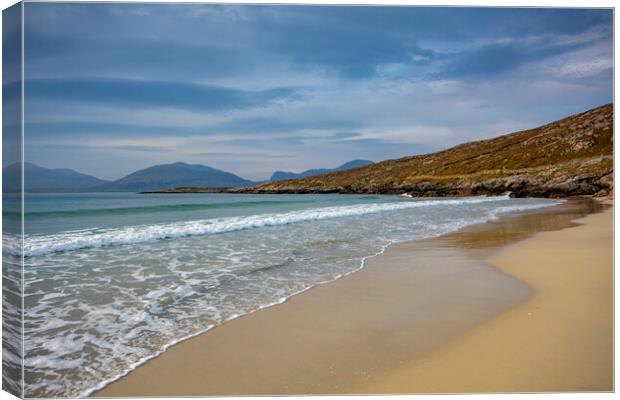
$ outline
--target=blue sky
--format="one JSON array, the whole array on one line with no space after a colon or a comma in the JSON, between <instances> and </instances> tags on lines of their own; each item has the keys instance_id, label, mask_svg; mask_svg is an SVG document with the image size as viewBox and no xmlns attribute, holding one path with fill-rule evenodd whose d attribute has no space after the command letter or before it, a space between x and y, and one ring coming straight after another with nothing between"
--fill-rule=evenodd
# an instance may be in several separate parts
<instances>
[{"instance_id":1,"label":"blue sky","mask_svg":"<svg viewBox=\"0 0 620 400\"><path fill-rule=\"evenodd\" d=\"M613 53L612 10L372 7L93 3L89 4L25 3L26 160L48 167L66 167L111 180L153 164L181 161L204 164L256 180L268 178L275 169L298 171L315 167L331 167L356 158L380 160L438 150L467 141L491 137L532 127L612 101Z\"/></svg>"}]
</instances>

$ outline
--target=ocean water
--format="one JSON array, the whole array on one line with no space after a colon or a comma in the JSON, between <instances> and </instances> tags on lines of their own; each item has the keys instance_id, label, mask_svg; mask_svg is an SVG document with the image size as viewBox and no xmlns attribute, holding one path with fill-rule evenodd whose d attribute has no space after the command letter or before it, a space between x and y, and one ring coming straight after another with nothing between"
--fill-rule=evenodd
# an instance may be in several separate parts
<instances>
[{"instance_id":1,"label":"ocean water","mask_svg":"<svg viewBox=\"0 0 620 400\"><path fill-rule=\"evenodd\" d=\"M234 318L283 301L318 284L331 281L360 269L365 259L380 253L391 243L436 236L509 213L554 205L560 201L537 199L511 199L506 196L429 199L413 199L399 196L178 194L146 195L127 193L90 193L86 194L27 194L25 199L24 282L25 324L25 393L27 397L84 396L125 374L175 343L208 330ZM20 249L16 240L5 233L3 242L4 252L17 255ZM4 213L5 220L20 219L9 212ZM11 280L11 270L3 278Z\"/></svg>"}]
</instances>

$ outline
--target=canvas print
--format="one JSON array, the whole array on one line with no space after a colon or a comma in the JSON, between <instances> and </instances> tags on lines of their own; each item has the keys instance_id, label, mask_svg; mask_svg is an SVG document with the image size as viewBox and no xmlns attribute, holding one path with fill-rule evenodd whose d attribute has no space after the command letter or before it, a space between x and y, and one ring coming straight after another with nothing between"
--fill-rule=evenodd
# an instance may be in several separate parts
<instances>
[{"instance_id":1,"label":"canvas print","mask_svg":"<svg viewBox=\"0 0 620 400\"><path fill-rule=\"evenodd\" d=\"M88 2L25 2L3 10L2 389L20 398L544 392L613 392L613 379L613 8L435 7L431 6Z\"/></svg>"}]
</instances>

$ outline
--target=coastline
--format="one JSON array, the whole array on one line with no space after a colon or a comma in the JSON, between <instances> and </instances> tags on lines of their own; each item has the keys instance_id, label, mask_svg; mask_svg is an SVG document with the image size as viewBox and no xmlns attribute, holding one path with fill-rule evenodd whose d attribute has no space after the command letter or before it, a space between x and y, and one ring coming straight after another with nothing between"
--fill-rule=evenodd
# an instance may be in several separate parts
<instances>
[{"instance_id":1,"label":"coastline","mask_svg":"<svg viewBox=\"0 0 620 400\"><path fill-rule=\"evenodd\" d=\"M574 225L570 220L597 210L596 203L588 199L575 199L563 205L511 216L432 239L394 244L384 253L368 260L366 267L355 273L290 298L286 303L267 308L228 322L217 328L180 343L94 394L103 397L124 396L287 394L370 393L410 393L424 391L414 386L393 385L395 373L409 367L411 360L419 360L456 341L465 334L527 303L534 293L530 286L486 262L489 257L506 245L540 231L560 229Z\"/></svg>"}]
</instances>

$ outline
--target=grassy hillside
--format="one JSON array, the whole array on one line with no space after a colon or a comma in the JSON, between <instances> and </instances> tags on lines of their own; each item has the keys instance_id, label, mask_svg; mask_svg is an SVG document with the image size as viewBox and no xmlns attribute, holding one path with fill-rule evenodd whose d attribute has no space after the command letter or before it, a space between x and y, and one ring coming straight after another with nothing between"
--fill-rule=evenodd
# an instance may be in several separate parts
<instances>
[{"instance_id":1,"label":"grassy hillside","mask_svg":"<svg viewBox=\"0 0 620 400\"><path fill-rule=\"evenodd\" d=\"M367 166L346 171L293 180L273 182L236 191L258 193L409 193L418 196L489 194L511 191L517 196L537 196L554 197L583 194L605 194L612 189L613 173L613 105L609 104L540 127L497 137L492 139L466 143L440 152L380 162Z\"/></svg>"}]
</instances>

